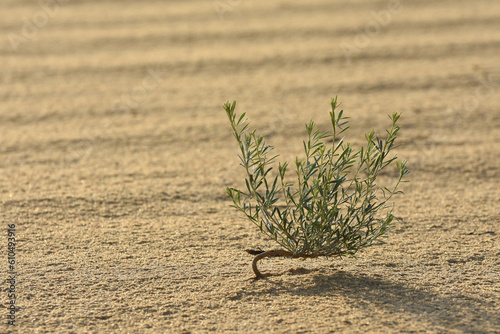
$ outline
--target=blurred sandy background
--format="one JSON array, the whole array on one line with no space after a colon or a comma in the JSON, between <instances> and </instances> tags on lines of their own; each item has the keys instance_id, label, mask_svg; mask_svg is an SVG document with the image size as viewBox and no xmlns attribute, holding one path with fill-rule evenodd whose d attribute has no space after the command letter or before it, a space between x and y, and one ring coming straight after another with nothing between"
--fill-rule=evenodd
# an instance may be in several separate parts
<instances>
[{"instance_id":1,"label":"blurred sandy background","mask_svg":"<svg viewBox=\"0 0 500 334\"><path fill-rule=\"evenodd\" d=\"M117 333L278 332L296 333L359 332L500 333L500 248L499 237L500 209L500 1L490 0L468 1L249 1L245 0L163 1L2 1L1 5L0 42L0 189L2 231L11 222L17 223L17 331L21 333L72 332ZM406 194L396 205L395 214L405 219L389 235L386 245L360 252L358 258L306 260L269 259L260 263L261 270L275 275L253 282L247 248L272 247L251 224L230 208L224 187L241 185L244 173L238 166L237 147L221 104L236 99L238 113L247 112L253 127L258 127L285 160L301 154L306 122L311 118L328 130L329 99L337 94L352 125L347 140L359 145L371 127L382 133L390 122L386 114L402 111L399 157L409 160L411 182L403 186ZM8 298L4 285L2 296L0 333L14 329L6 325ZM0 279L7 276L7 257L3 256ZM1 249L6 252L7 237L4 232Z\"/></svg>"}]
</instances>

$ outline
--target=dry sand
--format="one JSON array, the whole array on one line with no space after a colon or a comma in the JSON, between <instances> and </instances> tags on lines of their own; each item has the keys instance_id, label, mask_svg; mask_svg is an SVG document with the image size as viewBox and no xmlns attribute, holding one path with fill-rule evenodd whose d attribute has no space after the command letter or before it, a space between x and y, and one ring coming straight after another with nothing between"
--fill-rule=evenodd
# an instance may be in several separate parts
<instances>
[{"instance_id":1,"label":"dry sand","mask_svg":"<svg viewBox=\"0 0 500 334\"><path fill-rule=\"evenodd\" d=\"M7 224L16 223L17 310L15 327L7 327L8 284L3 283L0 332L38 333L55 332L132 333L261 332L500 333L500 216L500 2L496 0L456 1L374 1L130 1L48 1L45 9L35 1L3 0L2 7L0 58L0 188L2 235L1 280L7 277ZM402 111L399 157L409 160L411 182L404 185L405 196L396 203L395 214L403 219L388 236L386 245L365 249L358 258L301 260L271 259L261 261L260 270L274 275L254 282L246 248L275 247L261 236L256 228L230 207L224 187L242 185L243 170L238 166L237 149L221 104L236 98L238 113L247 112L253 126L259 128L285 160L301 154L306 122L312 118L327 130L330 98L338 94L352 127L346 139L358 145L371 127L383 133L392 111Z\"/></svg>"}]
</instances>

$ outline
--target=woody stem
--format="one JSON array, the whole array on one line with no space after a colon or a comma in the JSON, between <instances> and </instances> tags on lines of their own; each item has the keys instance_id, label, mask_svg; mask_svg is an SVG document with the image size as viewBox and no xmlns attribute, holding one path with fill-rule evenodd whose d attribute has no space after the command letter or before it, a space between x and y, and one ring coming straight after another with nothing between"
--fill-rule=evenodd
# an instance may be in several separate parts
<instances>
[{"instance_id":1,"label":"woody stem","mask_svg":"<svg viewBox=\"0 0 500 334\"><path fill-rule=\"evenodd\" d=\"M292 257L293 255L291 252L283 250L270 250L261 253L256 256L255 257L252 263L252 268L256 276L256 278L262 278L263 276L260 272L257 267L257 262L262 259L271 256L277 256Z\"/></svg>"}]
</instances>

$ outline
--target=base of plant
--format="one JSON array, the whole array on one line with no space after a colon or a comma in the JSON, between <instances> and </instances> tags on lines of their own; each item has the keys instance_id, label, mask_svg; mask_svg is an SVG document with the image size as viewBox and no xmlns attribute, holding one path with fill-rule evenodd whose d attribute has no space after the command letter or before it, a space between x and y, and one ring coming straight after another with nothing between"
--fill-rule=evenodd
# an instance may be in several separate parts
<instances>
[{"instance_id":1,"label":"base of plant","mask_svg":"<svg viewBox=\"0 0 500 334\"><path fill-rule=\"evenodd\" d=\"M277 256L292 258L315 258L320 256L324 256L323 254L311 255L294 255L292 252L280 249L275 250L271 250L267 251L259 250L246 250L246 252L252 255L256 255L252 263L252 269L256 276L255 278L262 278L265 276L257 269L257 262L267 257L279 257Z\"/></svg>"}]
</instances>

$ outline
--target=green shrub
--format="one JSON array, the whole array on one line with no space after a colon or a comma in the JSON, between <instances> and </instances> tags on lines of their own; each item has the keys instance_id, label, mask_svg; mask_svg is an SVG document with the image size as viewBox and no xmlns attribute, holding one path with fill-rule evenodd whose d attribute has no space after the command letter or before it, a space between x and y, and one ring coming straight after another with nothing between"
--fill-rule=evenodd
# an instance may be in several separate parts
<instances>
[{"instance_id":1,"label":"green shrub","mask_svg":"<svg viewBox=\"0 0 500 334\"><path fill-rule=\"evenodd\" d=\"M255 256L252 266L256 277L263 277L257 268L257 261L268 256L284 256L294 258L313 258L321 256L335 256L354 255L361 249L372 245L391 228L394 218L392 207L388 202L394 195L403 193L397 189L408 171L406 161L398 162L396 156L388 157L400 128L396 124L401 114L393 113L390 117L393 124L383 140L376 136L374 130L365 135L366 145L357 150L338 136L349 128L342 109L337 115L337 98L333 98L330 115L333 133L320 132L312 120L306 126L308 138L304 143L305 159L295 159L296 184L289 183L285 177L289 167L288 162L278 163L278 172L273 175L272 170L277 156L270 154L274 147L268 145L256 130L248 132L249 123L245 119L245 113L238 117L235 113L236 102L223 104L241 152L240 159L246 173L246 191L227 187L227 192L233 202L232 206L240 211L265 234L280 245L283 249L264 251L247 250ZM399 176L392 187L377 186L377 178L383 170L392 165L396 165Z\"/></svg>"}]
</instances>

